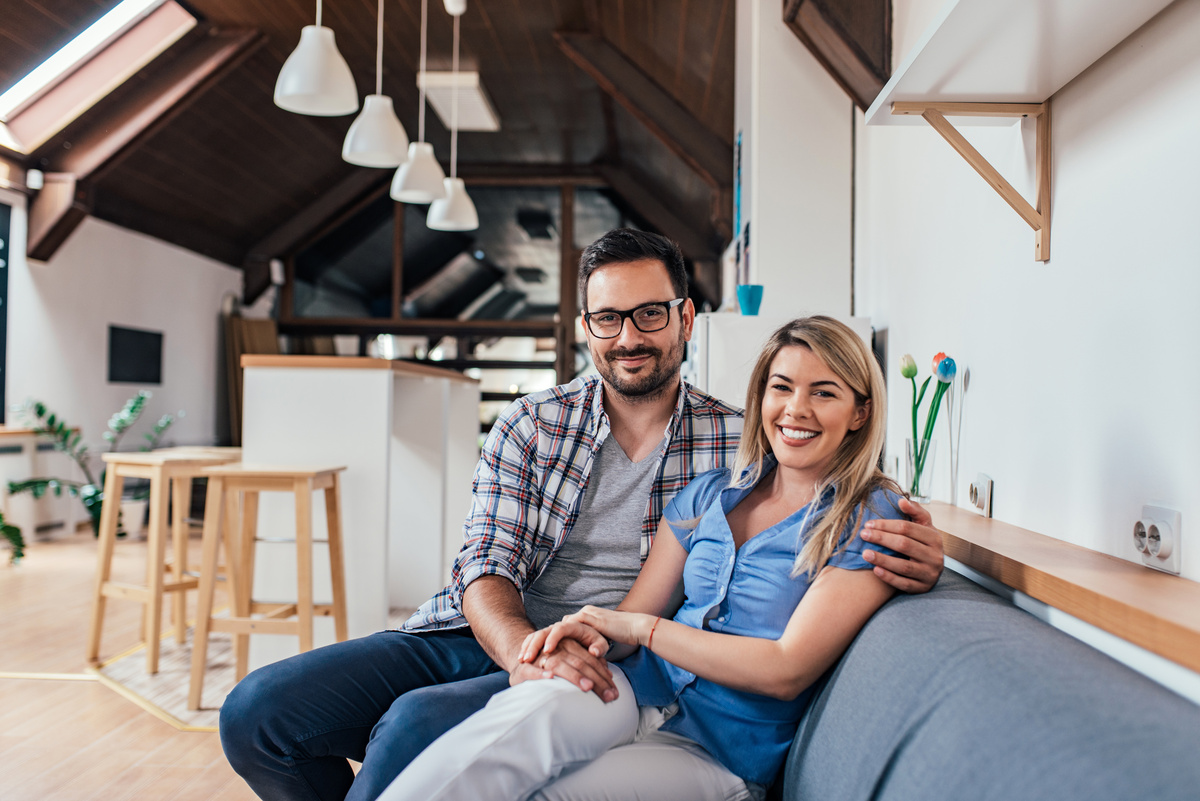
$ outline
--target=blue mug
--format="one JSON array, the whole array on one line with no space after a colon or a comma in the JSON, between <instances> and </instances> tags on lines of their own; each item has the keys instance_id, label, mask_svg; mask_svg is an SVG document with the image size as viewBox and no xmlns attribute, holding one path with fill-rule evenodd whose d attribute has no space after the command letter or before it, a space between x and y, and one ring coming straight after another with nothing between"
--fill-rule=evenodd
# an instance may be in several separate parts
<instances>
[{"instance_id":1,"label":"blue mug","mask_svg":"<svg viewBox=\"0 0 1200 801\"><path fill-rule=\"evenodd\" d=\"M742 315L753 316L758 314L762 299L763 291L763 286L756 284L745 284L737 286L736 290L740 310Z\"/></svg>"}]
</instances>

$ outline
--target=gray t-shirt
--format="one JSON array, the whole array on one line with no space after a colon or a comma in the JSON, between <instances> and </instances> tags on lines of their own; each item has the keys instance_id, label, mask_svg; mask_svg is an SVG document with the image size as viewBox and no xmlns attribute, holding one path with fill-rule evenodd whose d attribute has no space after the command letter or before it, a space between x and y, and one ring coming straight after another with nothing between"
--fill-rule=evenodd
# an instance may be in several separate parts
<instances>
[{"instance_id":1,"label":"gray t-shirt","mask_svg":"<svg viewBox=\"0 0 1200 801\"><path fill-rule=\"evenodd\" d=\"M639 463L632 462L612 435L605 439L596 456L577 519L566 540L555 557L524 594L525 613L537 628L547 626L589 604L613 609L624 598L640 571L640 544L641 528L659 462L661 444Z\"/></svg>"}]
</instances>

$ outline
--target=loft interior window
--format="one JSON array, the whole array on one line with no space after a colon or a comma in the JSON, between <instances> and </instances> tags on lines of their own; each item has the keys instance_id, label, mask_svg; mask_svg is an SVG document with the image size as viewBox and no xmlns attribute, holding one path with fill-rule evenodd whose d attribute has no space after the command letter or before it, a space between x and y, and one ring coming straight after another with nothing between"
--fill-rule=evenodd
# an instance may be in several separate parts
<instances>
[{"instance_id":1,"label":"loft interior window","mask_svg":"<svg viewBox=\"0 0 1200 801\"><path fill-rule=\"evenodd\" d=\"M172 0L122 0L101 18L0 95L0 143L23 153L31 152L147 64L196 25L196 18Z\"/></svg>"},{"instance_id":2,"label":"loft interior window","mask_svg":"<svg viewBox=\"0 0 1200 801\"><path fill-rule=\"evenodd\" d=\"M109 44L141 18L162 4L165 0L122 0L117 6L42 63L0 96L0 122L4 122L57 83Z\"/></svg>"}]
</instances>

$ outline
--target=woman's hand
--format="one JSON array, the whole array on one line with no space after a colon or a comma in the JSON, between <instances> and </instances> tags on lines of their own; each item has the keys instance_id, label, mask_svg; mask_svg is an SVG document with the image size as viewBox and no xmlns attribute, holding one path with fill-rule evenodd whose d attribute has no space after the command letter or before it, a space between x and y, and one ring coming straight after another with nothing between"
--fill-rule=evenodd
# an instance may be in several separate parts
<instances>
[{"instance_id":1,"label":"woman's hand","mask_svg":"<svg viewBox=\"0 0 1200 801\"><path fill-rule=\"evenodd\" d=\"M574 614L566 617L560 622L529 634L523 643L519 659L523 662L532 662L544 653L549 653L555 650L562 639L574 640L583 646L588 652L597 657L602 657L608 652L608 642L604 635L590 625L577 620ZM548 642L554 632L553 645Z\"/></svg>"},{"instance_id":2,"label":"woman's hand","mask_svg":"<svg viewBox=\"0 0 1200 801\"><path fill-rule=\"evenodd\" d=\"M617 642L633 645L643 644L656 617L646 614L615 611L593 606L586 606L578 612L564 618L562 622L551 627L542 649L551 652L568 632L578 625L593 630L603 638Z\"/></svg>"},{"instance_id":3,"label":"woman's hand","mask_svg":"<svg viewBox=\"0 0 1200 801\"><path fill-rule=\"evenodd\" d=\"M618 692L612 681L612 674L603 658L608 648L607 640L600 633L585 625L559 623L528 635L522 645L517 668L510 672L510 686L528 680L552 678L556 676L567 679L585 691L592 691L605 702L616 700ZM556 640L556 648L545 649L544 642L556 626L564 631Z\"/></svg>"}]
</instances>

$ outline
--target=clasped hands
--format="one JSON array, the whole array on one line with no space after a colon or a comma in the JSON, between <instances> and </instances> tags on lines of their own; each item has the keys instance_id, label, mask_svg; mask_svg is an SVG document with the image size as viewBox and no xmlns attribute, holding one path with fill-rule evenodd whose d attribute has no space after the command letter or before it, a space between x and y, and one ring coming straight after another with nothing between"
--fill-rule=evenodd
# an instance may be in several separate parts
<instances>
[{"instance_id":1,"label":"clasped hands","mask_svg":"<svg viewBox=\"0 0 1200 801\"><path fill-rule=\"evenodd\" d=\"M606 702L617 699L618 692L612 680L612 674L605 657L609 650L611 641L636 645L645 637L646 622L655 620L652 616L608 610L587 605L577 613L566 616L563 620L528 635L521 646L517 669L510 672L510 684L515 685L527 680L560 677L572 682L585 692L591 691Z\"/></svg>"}]
</instances>

